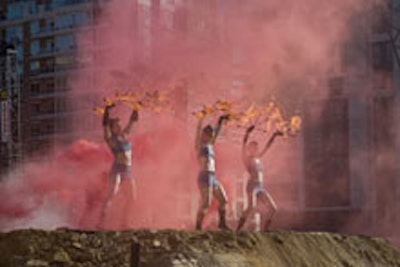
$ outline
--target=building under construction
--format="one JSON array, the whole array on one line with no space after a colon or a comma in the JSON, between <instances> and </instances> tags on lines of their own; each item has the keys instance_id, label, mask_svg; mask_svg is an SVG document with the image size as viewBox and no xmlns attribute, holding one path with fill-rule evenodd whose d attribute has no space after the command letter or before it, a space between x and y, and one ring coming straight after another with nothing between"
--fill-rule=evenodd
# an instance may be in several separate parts
<instances>
[{"instance_id":1,"label":"building under construction","mask_svg":"<svg viewBox=\"0 0 400 267\"><path fill-rule=\"evenodd\" d=\"M77 60L76 54L77 48L75 35L80 31L93 31L93 18L96 12L104 1L88 1L84 0L74 1L33 0L25 1L9 1L1 1L0 10L0 40L4 43L12 45L16 61L14 66L20 90L18 95L19 107L18 137L13 137L18 139L18 158L25 157L31 157L42 151L51 151L56 143L68 143L75 138L69 128L72 114L67 104L70 87L67 77L73 72L82 67L82 63ZM2 157L2 161L9 161L6 157ZM11 73L9 69L5 76ZM1 81L7 81L8 76ZM6 67L3 63L2 68Z\"/></svg>"},{"instance_id":2,"label":"building under construction","mask_svg":"<svg viewBox=\"0 0 400 267\"><path fill-rule=\"evenodd\" d=\"M0 48L0 118L1 118L0 129L1 134L0 139L0 173L3 174L20 162L22 154L21 147L21 101L21 89L19 77L17 70L17 52L14 47L14 46L3 43Z\"/></svg>"}]
</instances>

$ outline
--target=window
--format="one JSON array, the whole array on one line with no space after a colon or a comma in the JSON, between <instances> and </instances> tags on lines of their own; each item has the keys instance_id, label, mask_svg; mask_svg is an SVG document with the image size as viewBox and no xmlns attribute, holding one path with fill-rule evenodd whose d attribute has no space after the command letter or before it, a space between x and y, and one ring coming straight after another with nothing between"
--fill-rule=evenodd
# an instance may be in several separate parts
<instances>
[{"instance_id":1,"label":"window","mask_svg":"<svg viewBox=\"0 0 400 267\"><path fill-rule=\"evenodd\" d=\"M62 98L58 98L57 101L57 111L60 112L67 112L68 110L68 105L67 100Z\"/></svg>"},{"instance_id":2,"label":"window","mask_svg":"<svg viewBox=\"0 0 400 267\"><path fill-rule=\"evenodd\" d=\"M55 44L56 50L62 52L71 50L75 48L75 43L74 36L72 35L60 35L55 37Z\"/></svg>"},{"instance_id":3,"label":"window","mask_svg":"<svg viewBox=\"0 0 400 267\"><path fill-rule=\"evenodd\" d=\"M31 136L35 137L44 135L51 134L54 132L54 121L52 120L43 120L45 121L33 123L31 126Z\"/></svg>"},{"instance_id":4,"label":"window","mask_svg":"<svg viewBox=\"0 0 400 267\"><path fill-rule=\"evenodd\" d=\"M35 1L31 0L32 1L23 1L8 3L7 8L7 18L10 19L19 19L30 14L36 14L37 12L37 7Z\"/></svg>"},{"instance_id":5,"label":"window","mask_svg":"<svg viewBox=\"0 0 400 267\"><path fill-rule=\"evenodd\" d=\"M18 2L14 2L16 3L9 3L7 6L7 18L10 19L17 19L22 17L23 15L24 3Z\"/></svg>"},{"instance_id":6,"label":"window","mask_svg":"<svg viewBox=\"0 0 400 267\"><path fill-rule=\"evenodd\" d=\"M55 27L56 29L60 29L72 27L74 23L74 19L73 14L65 14L58 16L55 20Z\"/></svg>"},{"instance_id":7,"label":"window","mask_svg":"<svg viewBox=\"0 0 400 267\"><path fill-rule=\"evenodd\" d=\"M373 12L371 20L371 30L373 34L381 34L388 33L390 29L391 12L388 1L386 1L388 3L377 6L373 10Z\"/></svg>"},{"instance_id":8,"label":"window","mask_svg":"<svg viewBox=\"0 0 400 267\"><path fill-rule=\"evenodd\" d=\"M48 19L41 19L39 23L39 32L44 33L48 32L53 30L54 24L53 20L50 18L46 18Z\"/></svg>"},{"instance_id":9,"label":"window","mask_svg":"<svg viewBox=\"0 0 400 267\"><path fill-rule=\"evenodd\" d=\"M88 13L84 12L78 12L74 14L74 25L77 26L81 26L87 23L90 19L90 15Z\"/></svg>"},{"instance_id":10,"label":"window","mask_svg":"<svg viewBox=\"0 0 400 267\"><path fill-rule=\"evenodd\" d=\"M392 74L394 66L394 54L393 48L391 43L387 41L388 42L377 42L372 44L372 68L374 72L373 75L373 84L375 89L380 90L387 90L393 88L393 81Z\"/></svg>"},{"instance_id":11,"label":"window","mask_svg":"<svg viewBox=\"0 0 400 267\"><path fill-rule=\"evenodd\" d=\"M6 40L8 43L16 45L17 44L21 44L23 40L23 31L22 26L15 26L13 27L8 27L6 30Z\"/></svg>"},{"instance_id":12,"label":"window","mask_svg":"<svg viewBox=\"0 0 400 267\"><path fill-rule=\"evenodd\" d=\"M55 51L54 50L54 40L52 38L48 38L50 39L41 40L41 52L47 53Z\"/></svg>"},{"instance_id":13,"label":"window","mask_svg":"<svg viewBox=\"0 0 400 267\"><path fill-rule=\"evenodd\" d=\"M40 124L36 123L34 124L32 124L31 127L30 131L30 135L33 137L39 136L41 133L41 129Z\"/></svg>"},{"instance_id":14,"label":"window","mask_svg":"<svg viewBox=\"0 0 400 267\"><path fill-rule=\"evenodd\" d=\"M36 95L40 93L40 87L39 83L32 83L30 86L31 95Z\"/></svg>"},{"instance_id":15,"label":"window","mask_svg":"<svg viewBox=\"0 0 400 267\"><path fill-rule=\"evenodd\" d=\"M50 81L46 82L46 92L53 92L54 90L55 84L54 86L54 81Z\"/></svg>"},{"instance_id":16,"label":"window","mask_svg":"<svg viewBox=\"0 0 400 267\"><path fill-rule=\"evenodd\" d=\"M46 135L55 133L54 132L54 122L52 121L45 121L43 126L43 133Z\"/></svg>"},{"instance_id":17,"label":"window","mask_svg":"<svg viewBox=\"0 0 400 267\"><path fill-rule=\"evenodd\" d=\"M54 101L50 100L45 100L47 101L43 101L34 103L31 104L31 113L34 115L41 115L45 114L54 113Z\"/></svg>"},{"instance_id":18,"label":"window","mask_svg":"<svg viewBox=\"0 0 400 267\"><path fill-rule=\"evenodd\" d=\"M65 6L68 2L68 0L53 0L51 5L53 6L51 7L55 9L58 8Z\"/></svg>"},{"instance_id":19,"label":"window","mask_svg":"<svg viewBox=\"0 0 400 267\"><path fill-rule=\"evenodd\" d=\"M70 68L74 65L75 59L75 57L71 56L60 56L55 58L55 62L57 69L61 70Z\"/></svg>"},{"instance_id":20,"label":"window","mask_svg":"<svg viewBox=\"0 0 400 267\"><path fill-rule=\"evenodd\" d=\"M17 58L18 64L21 64L22 66L24 57L23 52L23 47L22 42L20 45L19 43L16 47L17 53Z\"/></svg>"},{"instance_id":21,"label":"window","mask_svg":"<svg viewBox=\"0 0 400 267\"><path fill-rule=\"evenodd\" d=\"M30 24L30 33L33 35L38 34L40 30L39 23L39 21L32 21Z\"/></svg>"},{"instance_id":22,"label":"window","mask_svg":"<svg viewBox=\"0 0 400 267\"><path fill-rule=\"evenodd\" d=\"M350 205L350 186L349 163L349 124L348 103L347 99L338 98L322 101L318 101L311 102L306 105L304 120L304 157L305 191L305 205L309 208L336 207L344 207Z\"/></svg>"},{"instance_id":23,"label":"window","mask_svg":"<svg viewBox=\"0 0 400 267\"><path fill-rule=\"evenodd\" d=\"M389 72L393 71L393 51L392 44L388 41L384 41L386 42L376 42L372 44L372 66L373 70L378 71L382 71Z\"/></svg>"},{"instance_id":24,"label":"window","mask_svg":"<svg viewBox=\"0 0 400 267\"><path fill-rule=\"evenodd\" d=\"M30 55L34 56L39 54L40 50L39 40L38 42L37 40L32 42L31 41L30 48Z\"/></svg>"},{"instance_id":25,"label":"window","mask_svg":"<svg viewBox=\"0 0 400 267\"><path fill-rule=\"evenodd\" d=\"M31 61L30 64L30 70L31 72L35 72L39 71L40 67L40 65L39 61L35 60L36 61Z\"/></svg>"},{"instance_id":26,"label":"window","mask_svg":"<svg viewBox=\"0 0 400 267\"><path fill-rule=\"evenodd\" d=\"M89 2L89 0L53 0L51 3L51 7L54 9L60 8L67 5L79 4Z\"/></svg>"},{"instance_id":27,"label":"window","mask_svg":"<svg viewBox=\"0 0 400 267\"><path fill-rule=\"evenodd\" d=\"M53 58L49 58L41 62L42 67L41 70L41 71L46 72L54 72L54 60Z\"/></svg>"},{"instance_id":28,"label":"window","mask_svg":"<svg viewBox=\"0 0 400 267\"><path fill-rule=\"evenodd\" d=\"M61 78L56 78L55 83L58 90L59 91L65 90L67 87L67 79L64 77L59 77Z\"/></svg>"},{"instance_id":29,"label":"window","mask_svg":"<svg viewBox=\"0 0 400 267\"><path fill-rule=\"evenodd\" d=\"M27 145L29 153L37 153L36 155L38 156L37 159L41 159L43 157L42 153L43 153L46 151L50 150L51 146L48 141L32 141Z\"/></svg>"}]
</instances>

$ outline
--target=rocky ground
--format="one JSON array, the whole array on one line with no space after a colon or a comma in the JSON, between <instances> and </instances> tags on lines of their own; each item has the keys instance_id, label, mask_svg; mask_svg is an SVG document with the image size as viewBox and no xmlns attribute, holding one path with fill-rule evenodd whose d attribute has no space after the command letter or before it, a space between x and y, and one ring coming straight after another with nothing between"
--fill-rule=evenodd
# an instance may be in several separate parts
<instances>
[{"instance_id":1,"label":"rocky ground","mask_svg":"<svg viewBox=\"0 0 400 267\"><path fill-rule=\"evenodd\" d=\"M400 252L383 239L360 236L349 236L327 233L276 232L258 233L245 232L237 234L229 232L196 232L168 230L155 231L147 230L123 231L79 231L63 229L53 231L31 230L21 230L4 233L0 233L0 267L8 267L31 266L29 267L67 266L97 267L101 266L164 267L176 266L209 267L263 267L271 266L275 267L284 266L346 266L400 266Z\"/></svg>"}]
</instances>

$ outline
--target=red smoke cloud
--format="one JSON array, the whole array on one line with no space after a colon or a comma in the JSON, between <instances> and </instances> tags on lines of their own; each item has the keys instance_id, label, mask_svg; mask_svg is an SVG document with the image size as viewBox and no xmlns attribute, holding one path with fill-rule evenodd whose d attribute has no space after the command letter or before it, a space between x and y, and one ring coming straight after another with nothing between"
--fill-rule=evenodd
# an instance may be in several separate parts
<instances>
[{"instance_id":1,"label":"red smoke cloud","mask_svg":"<svg viewBox=\"0 0 400 267\"><path fill-rule=\"evenodd\" d=\"M212 102L221 97L229 100L264 101L273 95L285 104L288 110L292 111L299 106L303 95L317 94L326 95L326 89L320 85L326 77L327 71L336 67L343 42L348 41L349 19L364 8L365 1L357 0L323 1L319 0L247 1L172 1L176 6L166 6L167 1L160 1L161 7L151 7L128 0L115 0L110 2L97 19L95 32L78 34L79 48L78 62L86 67L70 78L74 100L71 106L90 109L101 103L101 98L113 95L115 91L156 90L172 91L181 85L185 89L171 95L189 99L185 110L185 103L178 103L176 113L156 116L141 112L140 119L132 133L133 149L133 172L138 184L138 200L130 206L122 193L115 199L107 217L106 228L140 227L168 227L183 228L194 221L194 215L187 212L197 196L196 181L197 170L193 141L195 122L188 114L205 102ZM111 165L112 157L103 141L97 141L101 135L101 118L87 112L80 114L74 126L77 132L91 120L91 132L82 133L82 138L47 161L28 164L1 184L0 228L69 226L83 228L93 228L97 223L100 207L106 192L107 173ZM242 173L238 146L233 147L227 139L216 149L220 178L226 186L229 197L234 196L230 186ZM268 158L268 173L280 173L280 180L287 181L301 171L301 164L295 156L283 165L279 160L296 149L277 145L280 149L273 148L273 156ZM115 113L125 120L131 111L120 106ZM231 89L238 80L244 81L243 85ZM233 128L227 128L222 132L226 137ZM291 170L282 172L282 167L291 165ZM181 211L193 216L186 218L181 217ZM150 13L160 14L150 18L145 15Z\"/></svg>"}]
</instances>

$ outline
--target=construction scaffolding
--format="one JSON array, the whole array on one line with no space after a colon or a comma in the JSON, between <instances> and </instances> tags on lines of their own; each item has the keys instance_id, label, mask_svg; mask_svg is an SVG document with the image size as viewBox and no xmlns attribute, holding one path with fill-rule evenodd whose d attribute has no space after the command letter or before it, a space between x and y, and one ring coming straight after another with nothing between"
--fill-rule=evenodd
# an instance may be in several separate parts
<instances>
[{"instance_id":1,"label":"construction scaffolding","mask_svg":"<svg viewBox=\"0 0 400 267\"><path fill-rule=\"evenodd\" d=\"M17 52L13 46L2 44L0 51L0 119L0 175L3 175L9 172L21 159L21 111L21 90L19 76L17 70Z\"/></svg>"}]
</instances>

